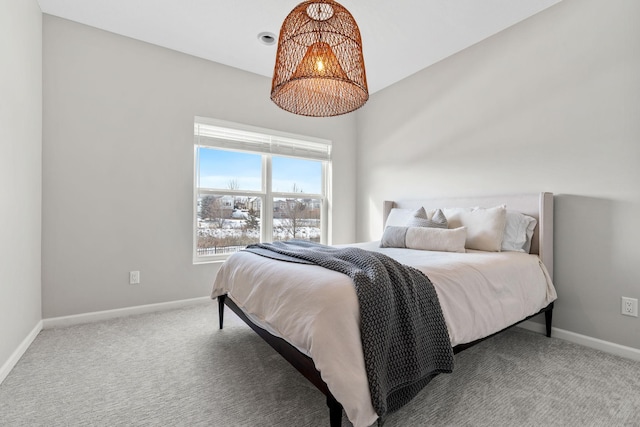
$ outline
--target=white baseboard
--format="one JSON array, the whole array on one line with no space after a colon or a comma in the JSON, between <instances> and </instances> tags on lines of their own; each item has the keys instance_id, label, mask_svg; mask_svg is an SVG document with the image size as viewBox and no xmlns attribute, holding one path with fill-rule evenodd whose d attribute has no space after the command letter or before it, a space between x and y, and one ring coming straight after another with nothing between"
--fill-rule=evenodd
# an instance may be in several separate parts
<instances>
[{"instance_id":1,"label":"white baseboard","mask_svg":"<svg viewBox=\"0 0 640 427\"><path fill-rule=\"evenodd\" d=\"M610 342L587 336L568 331L554 327L552 327L552 337L562 339L577 344L596 349L608 353L627 358L636 361L640 361L640 349L625 346ZM519 324L518 326L531 331L546 334L545 325L536 322L526 321Z\"/></svg>"},{"instance_id":2,"label":"white baseboard","mask_svg":"<svg viewBox=\"0 0 640 427\"><path fill-rule=\"evenodd\" d=\"M0 368L0 384L1 384L18 362L43 328L43 322L44 321L40 320L33 329L21 343L16 349L5 363Z\"/></svg>"},{"instance_id":3,"label":"white baseboard","mask_svg":"<svg viewBox=\"0 0 640 427\"><path fill-rule=\"evenodd\" d=\"M189 306L200 302L211 301L211 297L203 297L144 305L86 313L75 315L65 316L43 319L43 328L46 329L69 326L78 324L94 322L104 320L127 316L167 310Z\"/></svg>"}]
</instances>

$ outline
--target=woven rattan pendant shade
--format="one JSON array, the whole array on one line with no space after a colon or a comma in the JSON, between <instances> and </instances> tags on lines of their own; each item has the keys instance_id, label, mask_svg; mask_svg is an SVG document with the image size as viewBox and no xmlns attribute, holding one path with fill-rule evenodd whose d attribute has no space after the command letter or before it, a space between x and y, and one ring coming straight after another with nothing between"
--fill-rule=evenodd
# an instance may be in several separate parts
<instances>
[{"instance_id":1,"label":"woven rattan pendant shade","mask_svg":"<svg viewBox=\"0 0 640 427\"><path fill-rule=\"evenodd\" d=\"M299 4L286 18L281 28L272 84L271 99L282 109L299 115L319 117L334 116L351 112L362 106L368 99L368 91L359 29L353 17L344 7L332 0L311 0Z\"/></svg>"}]
</instances>

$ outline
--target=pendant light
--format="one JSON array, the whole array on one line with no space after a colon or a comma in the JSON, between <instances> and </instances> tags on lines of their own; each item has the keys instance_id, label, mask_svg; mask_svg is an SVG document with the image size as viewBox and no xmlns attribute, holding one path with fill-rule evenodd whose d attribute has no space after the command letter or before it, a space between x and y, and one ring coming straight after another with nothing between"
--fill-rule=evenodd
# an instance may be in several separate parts
<instances>
[{"instance_id":1,"label":"pendant light","mask_svg":"<svg viewBox=\"0 0 640 427\"><path fill-rule=\"evenodd\" d=\"M271 98L280 108L298 115L321 117L335 116L351 112L361 107L369 99L360 33L356 22L348 10L334 0L310 0L300 4L287 16L282 25L280 33L272 83Z\"/></svg>"}]
</instances>

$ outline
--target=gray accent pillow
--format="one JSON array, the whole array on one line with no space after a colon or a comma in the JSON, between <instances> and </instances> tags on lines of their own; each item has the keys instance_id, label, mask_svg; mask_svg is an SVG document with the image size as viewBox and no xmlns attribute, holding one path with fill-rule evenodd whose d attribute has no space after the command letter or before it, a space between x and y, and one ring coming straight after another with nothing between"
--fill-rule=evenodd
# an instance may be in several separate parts
<instances>
[{"instance_id":1,"label":"gray accent pillow","mask_svg":"<svg viewBox=\"0 0 640 427\"><path fill-rule=\"evenodd\" d=\"M428 215L423 206L413 213L412 218L408 221L407 226L412 227L422 227L439 228L448 229L448 222L446 217L441 209L436 209L431 219L428 218Z\"/></svg>"},{"instance_id":2,"label":"gray accent pillow","mask_svg":"<svg viewBox=\"0 0 640 427\"><path fill-rule=\"evenodd\" d=\"M406 248L405 241L408 227L394 226L387 226L385 229L381 240L380 247L402 248Z\"/></svg>"}]
</instances>

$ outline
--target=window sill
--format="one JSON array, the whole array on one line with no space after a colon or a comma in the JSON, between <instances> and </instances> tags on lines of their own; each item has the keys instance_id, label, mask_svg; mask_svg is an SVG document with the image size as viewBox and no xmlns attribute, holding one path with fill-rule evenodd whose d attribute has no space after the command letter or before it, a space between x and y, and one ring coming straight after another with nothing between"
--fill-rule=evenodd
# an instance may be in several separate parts
<instances>
[{"instance_id":1,"label":"window sill","mask_svg":"<svg viewBox=\"0 0 640 427\"><path fill-rule=\"evenodd\" d=\"M226 255L218 257L200 257L196 259L193 259L193 265L210 264L220 264L224 263L229 256L231 254L227 255Z\"/></svg>"}]
</instances>

